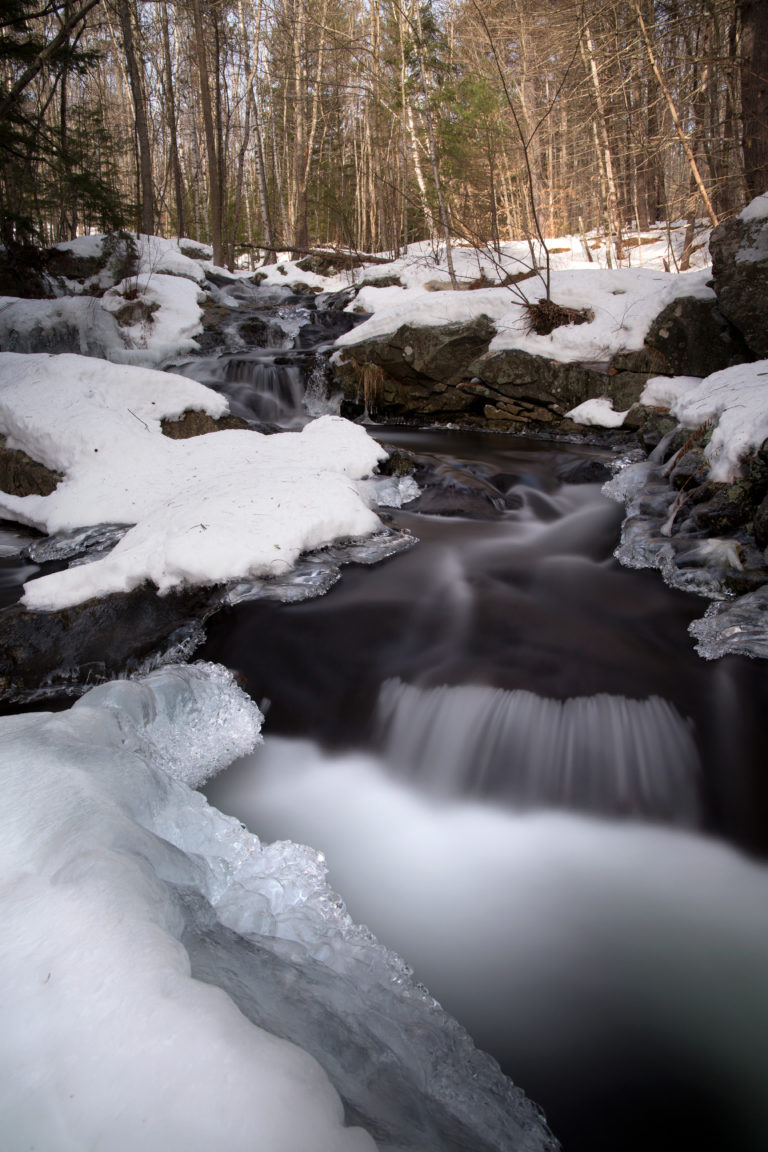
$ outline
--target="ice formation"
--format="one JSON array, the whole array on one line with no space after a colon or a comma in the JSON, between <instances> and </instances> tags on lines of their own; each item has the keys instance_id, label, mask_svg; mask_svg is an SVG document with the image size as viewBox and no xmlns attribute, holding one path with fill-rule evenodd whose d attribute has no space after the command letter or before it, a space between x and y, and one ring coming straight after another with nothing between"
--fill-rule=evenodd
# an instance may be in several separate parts
<instances>
[{"instance_id":1,"label":"ice formation","mask_svg":"<svg viewBox=\"0 0 768 1152\"><path fill-rule=\"evenodd\" d=\"M250 748L259 738L260 715L223 669L195 664L93 689L66 713L21 715L0 719L4 815L0 852L4 930L0 950L3 1043L0 1047L0 1123L9 1152L35 1147L63 1152L102 1147L113 1152L207 1152L218 1147L241 1152L458 1152L535 1151L556 1148L537 1111L422 988L412 982L408 968L353 922L325 879L323 857L289 842L264 846L236 820L220 814L186 784Z\"/></svg>"}]
</instances>

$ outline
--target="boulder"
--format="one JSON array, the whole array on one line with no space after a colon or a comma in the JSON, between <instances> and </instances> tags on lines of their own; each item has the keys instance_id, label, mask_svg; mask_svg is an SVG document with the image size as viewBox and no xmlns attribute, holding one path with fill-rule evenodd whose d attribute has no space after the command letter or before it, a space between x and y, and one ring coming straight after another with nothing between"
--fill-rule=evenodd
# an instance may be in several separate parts
<instances>
[{"instance_id":1,"label":"boulder","mask_svg":"<svg viewBox=\"0 0 768 1152\"><path fill-rule=\"evenodd\" d=\"M362 342L349 348L349 355L360 364L369 363L381 368L388 376L401 383L429 387L435 383L447 386L455 384L467 374L467 366L486 350L496 331L489 318L483 315L465 323L454 323L425 327L404 324L394 334Z\"/></svg>"},{"instance_id":2,"label":"boulder","mask_svg":"<svg viewBox=\"0 0 768 1152\"><path fill-rule=\"evenodd\" d=\"M768 495L762 501L756 510L754 516L754 533L756 542L759 548L768 549Z\"/></svg>"},{"instance_id":3,"label":"boulder","mask_svg":"<svg viewBox=\"0 0 768 1152\"><path fill-rule=\"evenodd\" d=\"M220 596L210 589L195 589L158 596L155 588L145 584L129 593L94 599L73 608L49 613L28 612L19 604L0 610L0 700L10 703L59 694L79 694L94 684L128 674L142 667L145 662L181 647L187 656L203 641L202 622L219 606Z\"/></svg>"},{"instance_id":4,"label":"boulder","mask_svg":"<svg viewBox=\"0 0 768 1152\"><path fill-rule=\"evenodd\" d=\"M710 239L710 252L712 259L713 281L720 311L741 333L752 355L757 358L768 358L768 327L764 321L768 310L768 195L755 200L740 216L725 221L714 230Z\"/></svg>"},{"instance_id":5,"label":"boulder","mask_svg":"<svg viewBox=\"0 0 768 1152\"><path fill-rule=\"evenodd\" d=\"M704 377L720 370L751 359L751 354L741 334L724 316L715 300L705 300L694 297L681 297L667 305L651 324L642 349L618 354L612 359L612 366L618 370L657 375L687 375Z\"/></svg>"},{"instance_id":6,"label":"boulder","mask_svg":"<svg viewBox=\"0 0 768 1152\"><path fill-rule=\"evenodd\" d=\"M248 429L250 426L247 421L237 416L229 414L216 418L203 411L197 410L188 410L179 418L175 420L165 419L161 420L161 428L164 435L173 439L184 439L223 430L236 429Z\"/></svg>"}]
</instances>

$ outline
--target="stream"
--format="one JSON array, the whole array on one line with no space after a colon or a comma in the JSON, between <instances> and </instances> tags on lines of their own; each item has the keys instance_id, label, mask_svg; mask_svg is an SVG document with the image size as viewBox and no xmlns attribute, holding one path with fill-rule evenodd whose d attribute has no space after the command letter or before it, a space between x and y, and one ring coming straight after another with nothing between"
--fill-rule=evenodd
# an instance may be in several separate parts
<instances>
[{"instance_id":1,"label":"stream","mask_svg":"<svg viewBox=\"0 0 768 1152\"><path fill-rule=\"evenodd\" d=\"M499 434L372 425L367 428L388 450L411 457L420 495L381 512L388 527L414 537L414 545L375 564L344 563L339 581L316 598L248 599L221 610L207 623L207 640L194 657L229 666L266 714L263 746L205 785L207 798L267 840L294 840L318 848L352 916L405 958L419 979L544 1111L565 1152L762 1152L768 1145L768 871L768 790L765 773L766 676L761 662L733 656L710 662L697 657L687 626L704 612L704 600L666 587L657 572L623 569L614 558L624 510L600 491L616 453L607 448ZM327 299L222 282L212 289L223 323L201 356L176 369L228 395L233 413L269 429L297 428L329 408L327 356L336 336L356 322ZM9 563L1 574L3 604L37 568ZM11 529L0 541L0 556L18 551Z\"/></svg>"},{"instance_id":2,"label":"stream","mask_svg":"<svg viewBox=\"0 0 768 1152\"><path fill-rule=\"evenodd\" d=\"M405 956L436 997L540 1104L567 1152L630 1152L765 1148L768 1129L764 1076L768 1063L766 876L758 860L768 850L768 797L764 774L765 679L761 665L735 656L709 663L696 656L686 626L704 610L701 599L666 588L656 572L623 570L614 558L623 510L602 495L600 478L612 455L606 449L491 434L373 426L368 430L389 448L415 454L423 495L389 514L393 525L416 536L418 545L373 567L350 565L327 595L299 603L251 602L221 612L211 621L201 657L229 665L267 714L264 746L208 784L207 797L266 838L304 841L321 850L351 914ZM287 333L279 347L227 352L185 370L229 395L234 411L293 428L323 408L318 367L306 350L330 341L346 317L269 296L261 315ZM302 397L306 378L312 382L306 411Z\"/></svg>"}]
</instances>

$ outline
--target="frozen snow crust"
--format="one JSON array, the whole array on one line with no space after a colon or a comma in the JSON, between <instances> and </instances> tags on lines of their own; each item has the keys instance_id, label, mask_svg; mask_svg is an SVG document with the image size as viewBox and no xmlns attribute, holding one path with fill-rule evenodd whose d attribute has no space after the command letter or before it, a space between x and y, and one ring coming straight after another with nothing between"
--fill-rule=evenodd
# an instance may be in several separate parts
<instances>
[{"instance_id":1,"label":"frozen snow crust","mask_svg":"<svg viewBox=\"0 0 768 1152\"><path fill-rule=\"evenodd\" d=\"M357 482L370 474L386 453L361 428L337 417L325 416L308 424L301 432L266 436L254 431L228 430L180 441L162 435L161 419L179 417L185 409L199 409L218 417L228 410L224 398L187 378L135 367L111 365L88 357L0 354L0 425L9 447L20 449L65 476L51 495L17 497L0 492L0 514L50 533L106 523L133 526L105 558L32 581L26 587L24 603L32 609L55 610L114 592L127 592L149 579L162 593L181 586L214 584L256 576L280 576L293 566L300 553L348 537L366 536L382 527L368 501L372 498Z\"/></svg>"},{"instance_id":2,"label":"frozen snow crust","mask_svg":"<svg viewBox=\"0 0 768 1152\"><path fill-rule=\"evenodd\" d=\"M286 841L265 847L237 821L214 810L188 784L256 745L262 717L225 670L206 664L162 669L139 681L120 681L95 689L65 713L14 716L0 720L5 816L1 848L3 931L0 947L0 987L4 1042L0 1049L0 1126L6 1151L82 1152L84 1148L124 1152L214 1152L360 1152L364 1149L440 1152L555 1149L537 1111L411 977L404 964L353 923L326 881L322 856Z\"/></svg>"}]
</instances>

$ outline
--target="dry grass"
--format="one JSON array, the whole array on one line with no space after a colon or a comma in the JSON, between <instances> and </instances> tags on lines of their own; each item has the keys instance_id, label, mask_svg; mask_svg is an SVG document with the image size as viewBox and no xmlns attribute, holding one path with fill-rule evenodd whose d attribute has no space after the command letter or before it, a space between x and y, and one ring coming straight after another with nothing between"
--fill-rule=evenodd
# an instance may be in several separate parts
<instances>
[{"instance_id":1,"label":"dry grass","mask_svg":"<svg viewBox=\"0 0 768 1152\"><path fill-rule=\"evenodd\" d=\"M574 309L558 305L553 300L542 299L534 304L530 303L525 305L529 320L529 330L539 335L548 335L556 328L567 325L588 323L594 319L594 313L589 309Z\"/></svg>"}]
</instances>

